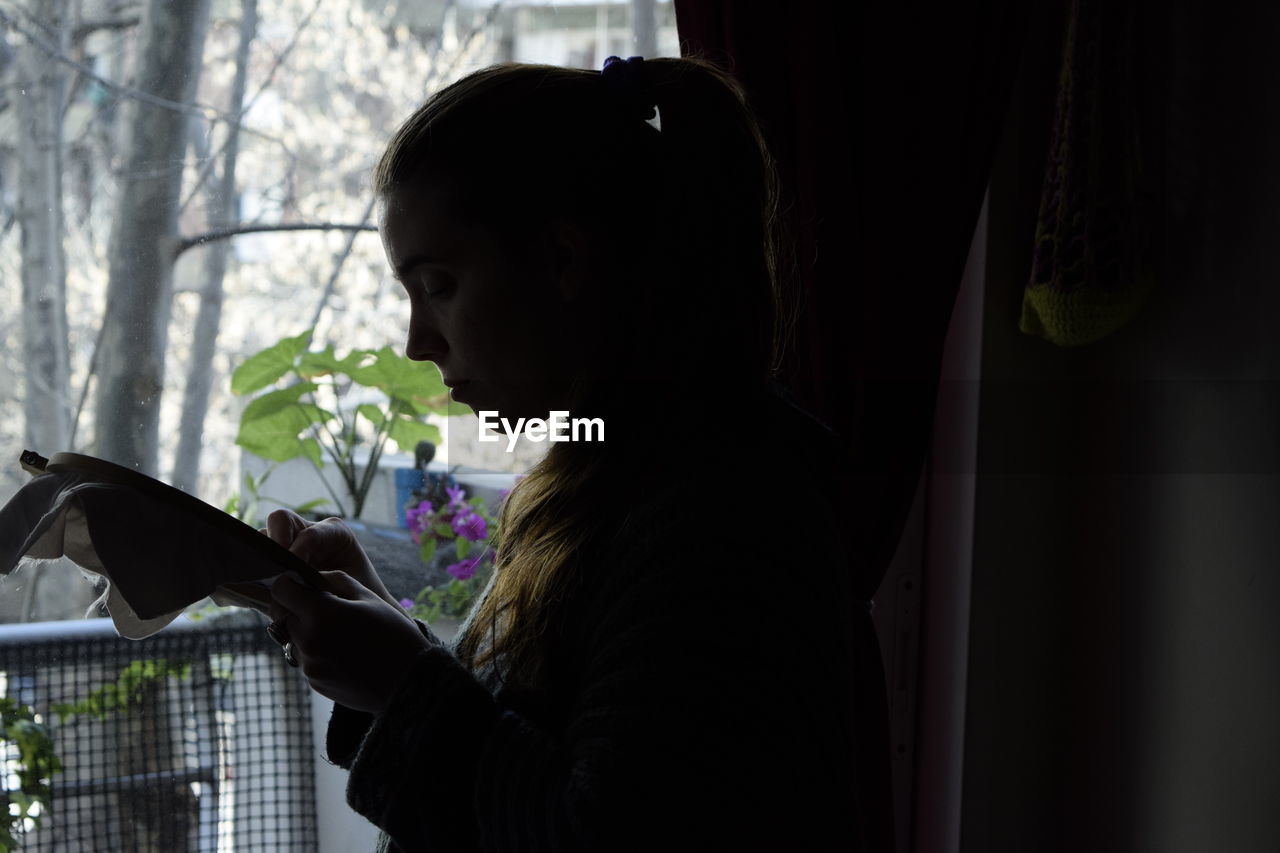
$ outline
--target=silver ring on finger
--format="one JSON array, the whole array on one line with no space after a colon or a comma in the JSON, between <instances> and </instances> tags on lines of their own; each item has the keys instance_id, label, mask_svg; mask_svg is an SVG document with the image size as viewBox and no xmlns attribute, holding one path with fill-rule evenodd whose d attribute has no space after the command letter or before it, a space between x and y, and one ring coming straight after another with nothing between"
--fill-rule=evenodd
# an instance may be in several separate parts
<instances>
[{"instance_id":1,"label":"silver ring on finger","mask_svg":"<svg viewBox=\"0 0 1280 853\"><path fill-rule=\"evenodd\" d=\"M292 642L287 642L283 647L283 655L287 664L292 667L298 667L299 663L294 654Z\"/></svg>"},{"instance_id":2,"label":"silver ring on finger","mask_svg":"<svg viewBox=\"0 0 1280 853\"><path fill-rule=\"evenodd\" d=\"M266 626L266 630L271 639L282 647L290 641L287 630L284 626L284 619L282 619L271 623Z\"/></svg>"}]
</instances>

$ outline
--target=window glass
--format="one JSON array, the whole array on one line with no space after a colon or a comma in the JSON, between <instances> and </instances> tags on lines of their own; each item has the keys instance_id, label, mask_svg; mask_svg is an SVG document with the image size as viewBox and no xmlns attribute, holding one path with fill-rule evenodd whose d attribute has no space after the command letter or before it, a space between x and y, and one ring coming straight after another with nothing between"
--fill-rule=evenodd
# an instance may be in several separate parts
<instances>
[{"instance_id":1,"label":"window glass","mask_svg":"<svg viewBox=\"0 0 1280 853\"><path fill-rule=\"evenodd\" d=\"M452 608L464 610L482 585L488 530L481 516L457 506L453 540L432 557L403 514L423 497L393 474L415 474L413 455L386 456L361 507L316 442L353 450L361 467L386 434L389 451L414 450L430 426L447 430L435 462L518 473L546 452L547 443L478 443L476 416L447 418L392 406L388 390L429 380L446 400L434 365L402 361L410 307L387 267L375 224L370 172L394 130L428 95L473 70L504 60L599 68L607 55L679 55L671 0L554 3L499 0L0 0L0 505L30 479L17 463L21 451L88 453L140 469L259 525L275 498L368 522L353 526L402 606L424 606L428 569ZM69 560L28 563L0 580L0 703L6 720L31 719L0 734L0 795L13 804L0 826L32 849L135 849L240 850L323 850L324 839L341 838L353 849L373 849L370 826L344 806L342 774L315 758L308 722L326 715L262 630L262 620L237 608L202 608L140 642L122 639L107 619L86 619L100 593ZM312 422L284 424L263 401L273 390L312 403ZM510 477L462 483L494 510ZM283 367L315 351L295 385ZM280 464L281 442L309 450ZM354 434L318 411L346 414ZM384 354L340 363L354 349Z\"/></svg>"},{"instance_id":2,"label":"window glass","mask_svg":"<svg viewBox=\"0 0 1280 853\"><path fill-rule=\"evenodd\" d=\"M29 0L0 7L0 393L0 499L6 499L26 478L14 461L25 446L47 454L69 448L128 462L221 506L241 490L241 452L235 441L249 396L231 393L232 372L255 352L314 327L311 349L403 348L409 308L387 267L373 225L370 172L393 129L428 93L475 69L499 61L543 62L598 69L606 55L679 55L671 2L503 2L359 0L212 0L207 22L188 4L130 0ZM541 443L508 454L504 442L477 456L444 461L520 471L548 447ZM163 13L178 34L159 48L144 44L142 18ZM173 175L178 213L168 218L156 192L133 178ZM193 80L189 94L157 93L155 87ZM378 402L377 393L354 388L346 403ZM219 232L289 225L300 230L263 230L220 239ZM158 332L142 333L139 317L149 317ZM234 151L234 182L226 181L230 151ZM475 442L449 442L455 455ZM201 234L214 238L187 248Z\"/></svg>"}]
</instances>

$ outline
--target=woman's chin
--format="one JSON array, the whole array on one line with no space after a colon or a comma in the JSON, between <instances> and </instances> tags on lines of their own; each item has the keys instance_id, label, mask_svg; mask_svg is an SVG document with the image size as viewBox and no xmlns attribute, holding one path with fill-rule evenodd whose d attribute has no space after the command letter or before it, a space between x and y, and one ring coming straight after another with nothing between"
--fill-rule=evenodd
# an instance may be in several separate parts
<instances>
[{"instance_id":1,"label":"woman's chin","mask_svg":"<svg viewBox=\"0 0 1280 853\"><path fill-rule=\"evenodd\" d=\"M514 425L518 420L546 419L552 411L568 410L567 394L535 393L529 387L497 388L486 385L477 386L476 382L468 382L451 389L452 399L469 406L478 415L483 412L492 417L505 419Z\"/></svg>"}]
</instances>

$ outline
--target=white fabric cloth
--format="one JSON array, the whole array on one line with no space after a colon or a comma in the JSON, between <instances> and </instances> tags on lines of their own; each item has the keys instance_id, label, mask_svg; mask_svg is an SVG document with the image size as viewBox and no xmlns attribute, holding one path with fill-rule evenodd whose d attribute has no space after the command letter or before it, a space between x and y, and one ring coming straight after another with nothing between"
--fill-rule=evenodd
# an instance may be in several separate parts
<instances>
[{"instance_id":1,"label":"white fabric cloth","mask_svg":"<svg viewBox=\"0 0 1280 853\"><path fill-rule=\"evenodd\" d=\"M84 474L48 473L34 477L0 510L0 573L7 574L25 561L68 558L86 572L107 579L106 591L90 609L90 615L104 604L120 636L140 640L164 628L188 606L210 596L219 605L251 606L265 613L270 597L267 588L283 567L250 544L210 525L195 513L165 505L162 501L127 486L103 482ZM246 535L262 535L246 527Z\"/></svg>"}]
</instances>

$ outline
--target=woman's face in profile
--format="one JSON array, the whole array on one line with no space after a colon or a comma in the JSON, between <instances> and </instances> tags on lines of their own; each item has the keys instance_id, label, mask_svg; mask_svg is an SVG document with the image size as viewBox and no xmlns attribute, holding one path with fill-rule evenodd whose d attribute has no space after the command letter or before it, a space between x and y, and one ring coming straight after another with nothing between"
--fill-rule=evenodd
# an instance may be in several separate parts
<instances>
[{"instance_id":1,"label":"woman's face in profile","mask_svg":"<svg viewBox=\"0 0 1280 853\"><path fill-rule=\"evenodd\" d=\"M501 242L496 235L453 214L449 194L438 184L424 183L392 190L381 200L380 232L391 269L407 293L412 311L405 354L411 359L435 362L454 398L478 411L496 411L506 419L546 417L551 410L568 408L570 381L583 368L582 332L559 287L551 250L519 249Z\"/></svg>"}]
</instances>

